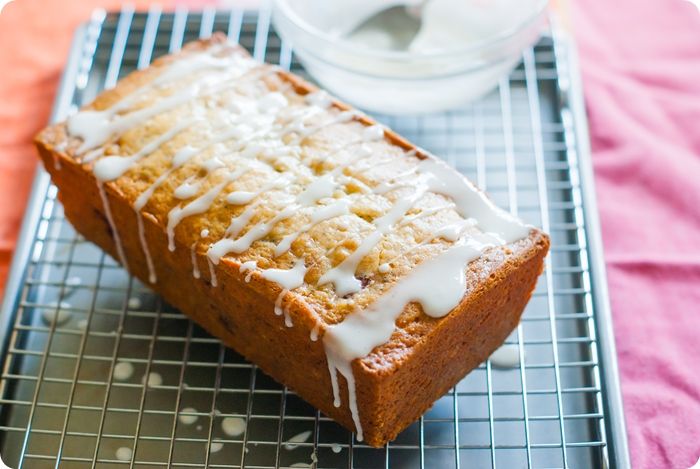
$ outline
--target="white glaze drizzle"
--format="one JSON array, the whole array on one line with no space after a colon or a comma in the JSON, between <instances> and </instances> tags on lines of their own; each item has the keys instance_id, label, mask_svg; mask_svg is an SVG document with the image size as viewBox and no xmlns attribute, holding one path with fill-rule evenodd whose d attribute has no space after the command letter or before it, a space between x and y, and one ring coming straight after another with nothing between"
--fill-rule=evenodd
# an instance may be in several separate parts
<instances>
[{"instance_id":1,"label":"white glaze drizzle","mask_svg":"<svg viewBox=\"0 0 700 469\"><path fill-rule=\"evenodd\" d=\"M225 167L225 164L217 157L213 157L200 164L200 165L207 173L211 173L221 168Z\"/></svg>"},{"instance_id":2,"label":"white glaze drizzle","mask_svg":"<svg viewBox=\"0 0 700 469\"><path fill-rule=\"evenodd\" d=\"M406 305L412 302L420 303L425 313L432 317L442 317L459 304L466 291L465 269L469 262L480 255L487 245L473 237L461 240L438 256L419 265L364 310L358 310L347 316L343 322L327 327L323 339L333 384L334 402L339 406L340 399L336 373L343 375L347 382L350 408L356 428L358 440L362 438L362 428L357 408L354 380L351 363L355 359L367 356L374 348L387 342L395 328L395 321Z\"/></svg>"},{"instance_id":3,"label":"white glaze drizzle","mask_svg":"<svg viewBox=\"0 0 700 469\"><path fill-rule=\"evenodd\" d=\"M378 141L383 139L385 135L385 127L379 124L374 124L365 127L362 131L362 140L366 142L374 141Z\"/></svg>"},{"instance_id":4,"label":"white glaze drizzle","mask_svg":"<svg viewBox=\"0 0 700 469\"><path fill-rule=\"evenodd\" d=\"M191 259L193 271L193 276L195 279L199 279L201 277L201 273L198 264L197 256L196 253L197 241L193 242L190 248Z\"/></svg>"},{"instance_id":5,"label":"white glaze drizzle","mask_svg":"<svg viewBox=\"0 0 700 469\"><path fill-rule=\"evenodd\" d=\"M257 104L258 110L264 113L274 113L278 111L284 107L288 105L288 100L282 93L278 92L273 92L267 94L258 100Z\"/></svg>"},{"instance_id":6,"label":"white glaze drizzle","mask_svg":"<svg viewBox=\"0 0 700 469\"><path fill-rule=\"evenodd\" d=\"M54 146L54 152L52 153L53 165L55 170L58 171L62 169L60 158L61 158L60 153L64 153L67 148L67 142L64 141Z\"/></svg>"},{"instance_id":7,"label":"white glaze drizzle","mask_svg":"<svg viewBox=\"0 0 700 469\"><path fill-rule=\"evenodd\" d=\"M342 111L329 120L319 124L309 127L304 126L302 122L293 124L293 125L286 128L283 132L283 136L287 134L295 132L298 133L298 137L290 143L293 144L299 144L306 138L326 128L336 124L347 123L359 115L359 111Z\"/></svg>"},{"instance_id":8,"label":"white glaze drizzle","mask_svg":"<svg viewBox=\"0 0 700 469\"><path fill-rule=\"evenodd\" d=\"M275 257L279 257L290 249L293 242L302 234L308 231L320 222L344 215L349 213L350 202L344 199L342 199L332 204L318 207L310 214L310 222L301 227L300 229L285 236L277 245L274 252Z\"/></svg>"},{"instance_id":9,"label":"white glaze drizzle","mask_svg":"<svg viewBox=\"0 0 700 469\"><path fill-rule=\"evenodd\" d=\"M201 185L201 181L195 181L194 176L187 179L174 190L173 194L175 198L183 200L191 198L195 196L199 191Z\"/></svg>"},{"instance_id":10,"label":"white glaze drizzle","mask_svg":"<svg viewBox=\"0 0 700 469\"><path fill-rule=\"evenodd\" d=\"M209 147L212 143L211 142L202 148L197 148L190 146L186 146L178 150L174 155L169 169L163 173L143 192L138 197L134 205L137 216L138 230L142 248L146 258L149 269L149 279L152 283L156 283L156 278L152 258L145 236L141 211L159 187L169 178L172 173L186 164L195 156ZM224 135L214 140L215 142L229 137ZM195 119L188 124L192 125L200 119Z\"/></svg>"},{"instance_id":11,"label":"white glaze drizzle","mask_svg":"<svg viewBox=\"0 0 700 469\"><path fill-rule=\"evenodd\" d=\"M115 452L115 457L120 461L129 461L132 459L133 451L131 448L127 447L119 447Z\"/></svg>"},{"instance_id":12,"label":"white glaze drizzle","mask_svg":"<svg viewBox=\"0 0 700 469\"><path fill-rule=\"evenodd\" d=\"M283 289L278 295L275 301L274 308L274 313L279 316L280 316L287 310L283 310L282 303L286 295L290 291L287 289ZM285 316L285 324L288 327L292 327L291 319L288 319L288 312Z\"/></svg>"},{"instance_id":13,"label":"white glaze drizzle","mask_svg":"<svg viewBox=\"0 0 700 469\"><path fill-rule=\"evenodd\" d=\"M324 109L329 108L333 103L332 99L328 93L324 90L320 90L307 94L305 97L306 102L313 106L317 106Z\"/></svg>"},{"instance_id":14,"label":"white glaze drizzle","mask_svg":"<svg viewBox=\"0 0 700 469\"><path fill-rule=\"evenodd\" d=\"M294 265L291 269L278 269L274 268L258 270L256 261L248 261L244 263L239 267L239 272L247 274L244 281L249 282L253 274L258 273L265 279L279 285L282 289L275 300L274 313L279 316L284 315L286 327L292 327L293 325L288 309L282 307L283 300L290 291L303 285L307 269L303 259L297 259Z\"/></svg>"},{"instance_id":15,"label":"white glaze drizzle","mask_svg":"<svg viewBox=\"0 0 700 469\"><path fill-rule=\"evenodd\" d=\"M218 69L224 72L231 68L235 68L236 64L242 64L246 69L255 66L248 57L240 55L231 55L224 57L216 57L215 55L223 50L222 45L214 44L207 50L196 53L192 53L179 59L161 70L160 74L150 82L141 87L118 102L111 109L113 113L123 111L134 105L136 100L147 92L156 88L165 88L168 84L179 80L185 78L198 71L204 71L208 69Z\"/></svg>"},{"instance_id":16,"label":"white glaze drizzle","mask_svg":"<svg viewBox=\"0 0 700 469\"><path fill-rule=\"evenodd\" d=\"M127 302L128 307L132 310L137 310L142 307L142 302L140 298L136 296L129 298Z\"/></svg>"},{"instance_id":17,"label":"white glaze drizzle","mask_svg":"<svg viewBox=\"0 0 700 469\"><path fill-rule=\"evenodd\" d=\"M194 423L198 420L199 416L195 414L198 412L195 408L191 407L186 407L179 412L178 419L181 423L186 425L190 425Z\"/></svg>"},{"instance_id":18,"label":"white glaze drizzle","mask_svg":"<svg viewBox=\"0 0 700 469\"><path fill-rule=\"evenodd\" d=\"M309 430L302 432L291 437L289 439L284 445L285 449L290 451L295 449L300 446L297 444L307 442L311 435L312 435L312 431Z\"/></svg>"},{"instance_id":19,"label":"white glaze drizzle","mask_svg":"<svg viewBox=\"0 0 700 469\"><path fill-rule=\"evenodd\" d=\"M232 237L237 236L244 227L249 223L252 218L256 213L256 211L260 204L258 203L253 203L248 206L241 214L235 217L232 217L231 221L229 225L225 231L225 236Z\"/></svg>"},{"instance_id":20,"label":"white glaze drizzle","mask_svg":"<svg viewBox=\"0 0 700 469\"><path fill-rule=\"evenodd\" d=\"M67 309L71 308L71 304L62 301L62 302L50 302L50 308L43 309L41 317L44 322L48 325L55 324L58 326L63 325L71 319L72 315L71 311Z\"/></svg>"},{"instance_id":21,"label":"white glaze drizzle","mask_svg":"<svg viewBox=\"0 0 700 469\"><path fill-rule=\"evenodd\" d=\"M200 86L190 85L177 92L158 101L153 105L122 115L115 115L112 109L101 111L85 110L69 118L67 122L70 134L82 138L83 142L77 151L81 153L92 149L105 143L116 134L120 135L142 122L150 118L179 106L187 103L199 94Z\"/></svg>"},{"instance_id":22,"label":"white glaze drizzle","mask_svg":"<svg viewBox=\"0 0 700 469\"><path fill-rule=\"evenodd\" d=\"M148 106L123 114L117 114L130 105L135 98L147 90L170 82L182 76L187 76L197 71L202 63L198 58L209 56L210 51L200 54L194 54L188 58L173 62L156 79L113 106L104 110L83 110L67 118L67 129L72 136L81 138L82 142L77 152L82 153L102 145L114 136L122 134L145 120L186 103L195 98L209 95L221 91L222 87L231 86L231 82L258 64L254 61L237 56L230 56L235 60L228 61L228 67L220 67L221 73L213 74L205 74L190 84Z\"/></svg>"},{"instance_id":23,"label":"white glaze drizzle","mask_svg":"<svg viewBox=\"0 0 700 469\"><path fill-rule=\"evenodd\" d=\"M103 157L96 162L93 167L93 172L97 180L103 182L113 181L123 175L142 159L147 156L156 151L160 146L169 141L176 135L194 123L194 119L189 119L177 124L167 131L152 140L135 153L129 156L124 156L112 155Z\"/></svg>"},{"instance_id":24,"label":"white glaze drizzle","mask_svg":"<svg viewBox=\"0 0 700 469\"><path fill-rule=\"evenodd\" d=\"M112 234L115 243L118 259L124 267L128 269L128 265L123 246L120 235L113 217L106 192L104 187L104 183L98 180L97 185L98 190L103 206L106 218Z\"/></svg>"},{"instance_id":25,"label":"white glaze drizzle","mask_svg":"<svg viewBox=\"0 0 700 469\"><path fill-rule=\"evenodd\" d=\"M124 361L120 361L114 365L113 371L113 375L114 379L121 381L126 381L130 379L134 371L134 367L132 363Z\"/></svg>"},{"instance_id":26,"label":"white glaze drizzle","mask_svg":"<svg viewBox=\"0 0 700 469\"><path fill-rule=\"evenodd\" d=\"M301 206L295 204L286 207L269 220L263 223L259 223L250 228L245 234L235 239L229 238L223 238L212 244L207 252L208 257L213 263L218 265L222 257L232 252L237 253L241 253L247 250L256 241L268 235L273 228L277 223L294 215Z\"/></svg>"},{"instance_id":27,"label":"white glaze drizzle","mask_svg":"<svg viewBox=\"0 0 700 469\"><path fill-rule=\"evenodd\" d=\"M312 181L297 197L297 202L302 205L307 206L313 205L319 200L323 198L330 197L337 186L337 183L334 179L334 174L329 173Z\"/></svg>"},{"instance_id":28,"label":"white glaze drizzle","mask_svg":"<svg viewBox=\"0 0 700 469\"><path fill-rule=\"evenodd\" d=\"M421 172L433 174L431 187L432 191L443 195L452 200L458 213L465 218L472 218L476 220L479 228L484 232L498 239L501 244L507 244L526 237L530 231L530 227L511 215L496 206L466 178L442 161L434 158L429 158L424 160L419 164Z\"/></svg>"},{"instance_id":29,"label":"white glaze drizzle","mask_svg":"<svg viewBox=\"0 0 700 469\"><path fill-rule=\"evenodd\" d=\"M419 249L424 246L431 243L438 238L442 238L448 241L455 242L461 237L466 227L471 226L475 226L476 222L474 219L464 219L442 226L433 232L424 239L407 250L404 251L378 266L378 271L381 273L388 273L391 269L391 264L400 258L404 257L414 251Z\"/></svg>"},{"instance_id":30,"label":"white glaze drizzle","mask_svg":"<svg viewBox=\"0 0 700 469\"><path fill-rule=\"evenodd\" d=\"M198 148L187 146L181 148L173 157L171 168L159 176L153 184L138 197L135 207L139 213L153 194L168 178L173 172L181 167L189 161L196 155L202 152L213 145L242 135L239 127L233 127L222 133L217 137L209 142L204 147ZM214 157L207 160L201 164L201 167L210 173L225 166L218 158ZM183 213L176 210L173 214L174 218L172 222L173 237L175 227L183 217ZM144 236L141 236L142 246L144 252L147 258L149 266L153 264L150 260L150 254ZM178 189L187 191L181 195L191 197L191 187L199 184L190 182L185 189L182 184ZM198 200L189 210L198 210L198 207L204 207L206 200ZM250 139L238 143L237 149L243 149ZM229 176L232 181L244 173L236 173ZM143 233L143 222L139 219L139 232ZM151 282L155 282L155 274L151 273ZM173 245L173 238L169 238L169 246ZM189 216L187 210L185 210L185 216ZM190 125L194 122L187 122ZM175 195L177 198L177 189ZM209 206L206 206L206 212Z\"/></svg>"},{"instance_id":31,"label":"white glaze drizzle","mask_svg":"<svg viewBox=\"0 0 700 469\"><path fill-rule=\"evenodd\" d=\"M220 442L213 442L211 443L210 444L210 450L209 448L210 453L217 453L223 449L224 444Z\"/></svg>"},{"instance_id":32,"label":"white glaze drizzle","mask_svg":"<svg viewBox=\"0 0 700 469\"><path fill-rule=\"evenodd\" d=\"M407 176L415 175L419 168L414 166L408 170L394 176L390 179L379 184L371 190L376 194L383 194L400 188L413 186L415 182L415 178L407 178Z\"/></svg>"},{"instance_id":33,"label":"white glaze drizzle","mask_svg":"<svg viewBox=\"0 0 700 469\"><path fill-rule=\"evenodd\" d=\"M313 327L310 333L310 339L313 343L314 342L318 341L320 329L321 329L321 323L317 321L316 325Z\"/></svg>"},{"instance_id":34,"label":"white glaze drizzle","mask_svg":"<svg viewBox=\"0 0 700 469\"><path fill-rule=\"evenodd\" d=\"M276 315L280 315L284 314L285 320L285 325L292 328L293 324L288 309L282 310L281 306L284 299L289 291L295 288L302 286L304 282L304 277L307 271L303 259L298 259L292 269L268 269L261 271L263 278L276 283L283 287L276 300L274 311Z\"/></svg>"},{"instance_id":35,"label":"white glaze drizzle","mask_svg":"<svg viewBox=\"0 0 700 469\"><path fill-rule=\"evenodd\" d=\"M371 151L362 146L358 149L357 156L346 163L338 166L331 171L319 177L306 186L305 190L297 196L297 202L302 207L307 207L316 204L319 200L330 197L344 179L341 175L345 168L371 155ZM310 214L311 222L305 225L300 229L287 235L278 244L275 249L275 257L279 256L288 251L294 240L320 222L349 213L349 202L341 200L331 205L318 207ZM366 128L361 138L341 147L331 154L335 153L354 144L374 141L382 136L384 131L382 126L376 125ZM360 181L352 181L356 183Z\"/></svg>"},{"instance_id":36,"label":"white glaze drizzle","mask_svg":"<svg viewBox=\"0 0 700 469\"><path fill-rule=\"evenodd\" d=\"M98 182L98 189L104 205L108 221L113 232L119 255L123 265L128 267L124 253L120 235L112 219L103 185L104 183L118 178L134 166L138 161L157 150L161 146L183 130L194 123L194 119L188 119L170 129L160 136L155 138L143 147L139 151L128 157L120 156L110 156L102 158L95 163L92 170ZM145 229L140 209L137 213L137 229L141 246L145 256L148 270L150 283L155 283L157 278L153 261L145 236Z\"/></svg>"},{"instance_id":37,"label":"white glaze drizzle","mask_svg":"<svg viewBox=\"0 0 700 469\"><path fill-rule=\"evenodd\" d=\"M111 107L103 111L84 110L70 117L67 122L67 128L70 134L83 140L77 153L90 152L83 158L83 162L88 162L104 154L102 148L95 148L103 144L115 134L120 134L146 119L164 111L185 103L197 95L203 85L197 82L150 106L124 115L117 114L144 92L156 86L162 86L173 80L190 74L202 68L216 67L226 71L221 82L225 85L232 80L231 71L237 76L241 76L256 65L255 61L241 55L233 55L223 59L215 58L210 55L220 50L220 46L214 46L208 51L198 54L194 54L170 65L154 80ZM93 167L93 172L98 181L98 188L114 238L120 260L124 266L128 266L119 234L112 217L102 182L115 179L130 169L134 164L188 126L193 124L193 120L185 120L152 141L130 157L109 156L101 159ZM141 202L136 205L139 238L147 263L149 274L149 281L154 284L157 280L154 265L145 236L141 210L156 188L170 175L171 171L167 171ZM214 86L204 94L218 91L221 86ZM212 82L206 76L203 83ZM177 165L177 158L174 158L174 166Z\"/></svg>"},{"instance_id":38,"label":"white glaze drizzle","mask_svg":"<svg viewBox=\"0 0 700 469\"><path fill-rule=\"evenodd\" d=\"M122 109L128 98L105 111L84 111L83 115L75 118L69 123L72 133L83 138L83 149L102 143L112 135L122 133L140 121L184 103L198 96L201 84L195 83L152 105L125 115L115 115L117 111ZM157 138L131 157L106 157L96 163L96 172L101 180L113 180L122 175L145 155L151 152L191 123L184 122ZM174 227L185 217L207 211L216 196L213 190L184 207L173 209L169 214L168 232L169 238L169 249L174 250ZM281 136L297 130L304 138L330 125L349 121L357 114L353 111L341 112L331 119L314 127L308 128L303 123L309 115L317 114L316 110L312 109L313 113L303 110L290 127L280 129ZM288 103L286 99L280 92L271 92L258 101L258 109L263 112L278 111ZM178 165L177 154L173 161L173 168L162 175L139 199L136 208L140 211L153 193ZM149 265L149 278L152 283L156 281L153 264L145 238L143 223L139 213L138 219L140 240ZM196 190L195 184L187 182L177 188L174 195L178 198L191 198ZM224 166L218 158L214 156L200 165L209 173ZM179 76L185 66L179 64L173 74L166 70L154 83L158 85L166 82L174 76ZM261 192L250 194L231 194L229 200L233 203L247 203ZM235 126L230 132L214 140L219 141L235 137L240 139L247 133ZM186 148L185 159L191 158L198 150ZM249 138L238 145L242 147L253 138ZM205 63L209 63L207 59L202 59ZM113 117L116 122L111 122Z\"/></svg>"},{"instance_id":39,"label":"white glaze drizzle","mask_svg":"<svg viewBox=\"0 0 700 469\"><path fill-rule=\"evenodd\" d=\"M486 247L509 243L527 236L529 228L513 217L497 208L467 180L438 160L426 159L419 164L419 172L430 175L428 182L431 190L444 195L452 199L458 212L466 218L471 215L485 234L461 239L443 253L419 265L364 310L356 311L340 323L327 328L323 338L334 396L334 405L340 406L340 399L337 373L343 375L347 382L349 406L355 425L358 439L362 439L362 428L356 400L355 381L351 364L354 359L365 357L376 347L387 342L394 330L396 320L406 305L412 302L420 303L424 312L432 317L442 317L459 304L466 291L465 269L469 262L480 255ZM331 278L343 286L358 287L359 282L354 276L353 263L349 263ZM395 210L401 199L390 210Z\"/></svg>"},{"instance_id":40,"label":"white glaze drizzle","mask_svg":"<svg viewBox=\"0 0 700 469\"><path fill-rule=\"evenodd\" d=\"M206 192L191 202L183 206L177 206L170 210L168 214L168 221L166 229L168 240L168 247L171 252L175 250L175 244L174 240L175 232L175 227L185 218L190 216L207 212L221 191L231 182L228 178L215 185Z\"/></svg>"},{"instance_id":41,"label":"white glaze drizzle","mask_svg":"<svg viewBox=\"0 0 700 469\"><path fill-rule=\"evenodd\" d=\"M399 224L399 226L404 226L408 224L412 223L417 220L428 216L433 215L441 211L446 210L452 209L456 206L452 203L449 203L444 205L432 207L421 209L421 211L414 215L406 216Z\"/></svg>"},{"instance_id":42,"label":"white glaze drizzle","mask_svg":"<svg viewBox=\"0 0 700 469\"><path fill-rule=\"evenodd\" d=\"M262 194L274 189L279 189L287 187L291 182L291 178L288 174L283 174L263 185L259 190L254 192L246 191L235 191L230 193L226 196L226 200L229 204L236 205L244 205L249 203Z\"/></svg>"},{"instance_id":43,"label":"white glaze drizzle","mask_svg":"<svg viewBox=\"0 0 700 469\"><path fill-rule=\"evenodd\" d=\"M332 283L338 296L343 296L361 291L361 281L355 277L355 272L359 263L372 250L385 234L392 230L396 224L406 213L423 195L428 189L428 185L418 183L417 189L409 195L399 198L387 213L373 222L375 230L365 237L356 250L337 265L329 270L319 278L318 285Z\"/></svg>"},{"instance_id":44,"label":"white glaze drizzle","mask_svg":"<svg viewBox=\"0 0 700 469\"><path fill-rule=\"evenodd\" d=\"M375 230L367 236L356 250L339 264L328 271L320 277L318 284L333 283L338 297L358 292L361 288L361 282L355 276L355 271L359 263L374 247L385 234L391 231L418 199L428 190L442 194L454 201L456 210L465 218L475 218L481 230L498 239L500 244L505 244L527 236L529 228L510 215L495 206L467 180L444 163L433 159L425 159L418 164L417 177L413 184L418 186L411 196L400 197L386 214L374 221Z\"/></svg>"},{"instance_id":45,"label":"white glaze drizzle","mask_svg":"<svg viewBox=\"0 0 700 469\"><path fill-rule=\"evenodd\" d=\"M239 272L243 274L247 273L244 279L246 283L249 283L254 273L257 268L257 261L248 261L240 265Z\"/></svg>"},{"instance_id":46,"label":"white glaze drizzle","mask_svg":"<svg viewBox=\"0 0 700 469\"><path fill-rule=\"evenodd\" d=\"M151 372L147 374L149 375L143 377L142 382L144 382L149 387L156 387L161 386L163 382L163 378L162 377L159 373L155 372Z\"/></svg>"},{"instance_id":47,"label":"white glaze drizzle","mask_svg":"<svg viewBox=\"0 0 700 469\"><path fill-rule=\"evenodd\" d=\"M208 211L210 206L213 202L223 186L217 185L202 196L184 207L177 207L171 210L168 216L168 229L169 249L174 251L174 229L183 218ZM248 203L263 192L272 188L285 187L291 182L287 176L282 176L277 180L272 182L270 186L265 186L259 192L251 193L240 191L229 194L227 200L231 203ZM293 214L293 210L288 210L285 216L275 218L263 226L259 226L247 239L239 240L239 244L233 244L235 253L236 246L247 246L242 249L247 249L253 242L268 234L270 230L278 221L287 218ZM352 118L351 114L338 116L323 124L306 131L305 135L309 135L328 125L346 121ZM226 166L218 158L214 157L200 164L209 173ZM212 142L225 140L236 137L240 138L244 134L236 127L230 131L217 138ZM272 102L276 107L269 103L265 110L280 109L282 101L280 97L284 99L286 104L286 98L280 95L272 98ZM252 137L239 142L237 150L245 150L247 143L251 141ZM225 245L236 242L231 240L220 240L226 242L220 243L216 247L221 250ZM201 150L191 149L186 155L188 159ZM241 174L231 175L230 180L234 180ZM217 263L220 258L212 257L213 262ZM163 181L156 181L155 186L159 186ZM274 91L266 96L276 95ZM178 163L174 157L174 166ZM265 134L265 129L258 133ZM207 146L213 145L211 141ZM152 192L147 197L151 196Z\"/></svg>"},{"instance_id":48,"label":"white glaze drizzle","mask_svg":"<svg viewBox=\"0 0 700 469\"><path fill-rule=\"evenodd\" d=\"M218 196L227 185L249 171L249 168L244 167L227 174L224 180L215 185L202 195L191 202L183 206L177 206L170 210L166 230L168 237L168 246L171 252L175 250L175 244L174 239L176 226L185 218L195 215L207 212Z\"/></svg>"},{"instance_id":49,"label":"white glaze drizzle","mask_svg":"<svg viewBox=\"0 0 700 469\"><path fill-rule=\"evenodd\" d=\"M246 422L243 418L237 417L227 417L222 420L221 425L222 430L224 434L230 437L236 437L241 435L246 429Z\"/></svg>"},{"instance_id":50,"label":"white glaze drizzle","mask_svg":"<svg viewBox=\"0 0 700 469\"><path fill-rule=\"evenodd\" d=\"M83 154L81 158L81 162L85 164L89 163L100 157L104 156L104 147L99 147L97 148L89 151Z\"/></svg>"},{"instance_id":51,"label":"white glaze drizzle","mask_svg":"<svg viewBox=\"0 0 700 469\"><path fill-rule=\"evenodd\" d=\"M211 245L207 253L211 261L217 264L222 257L232 252L241 253L248 249L254 242L268 235L277 223L294 215L298 210L316 204L320 199L330 196L337 185L333 178L336 173L331 173L317 179L307 186L305 190L296 197L295 203L286 207L271 219L263 223L259 223L250 228L244 235L236 239L232 239L250 220L255 212L245 210L239 217L233 219L226 232L229 237L225 237ZM289 187L292 181L286 178L283 181L282 187Z\"/></svg>"},{"instance_id":52,"label":"white glaze drizzle","mask_svg":"<svg viewBox=\"0 0 700 469\"><path fill-rule=\"evenodd\" d=\"M144 226L143 215L137 210L136 215L138 232L140 244L145 257L149 274L149 282L154 285L157 281L157 276L154 264L147 241L145 233L145 228Z\"/></svg>"},{"instance_id":53,"label":"white glaze drizzle","mask_svg":"<svg viewBox=\"0 0 700 469\"><path fill-rule=\"evenodd\" d=\"M215 270L215 267L213 263L208 259L207 260L210 274L211 284L214 288L218 286L218 282Z\"/></svg>"}]
</instances>

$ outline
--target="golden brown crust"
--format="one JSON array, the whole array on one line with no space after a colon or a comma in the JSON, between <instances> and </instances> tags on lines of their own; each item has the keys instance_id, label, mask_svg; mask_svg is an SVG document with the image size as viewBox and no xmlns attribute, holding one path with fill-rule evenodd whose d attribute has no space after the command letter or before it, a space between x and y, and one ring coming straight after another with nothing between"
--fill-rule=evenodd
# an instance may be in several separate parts
<instances>
[{"instance_id":1,"label":"golden brown crust","mask_svg":"<svg viewBox=\"0 0 700 469\"><path fill-rule=\"evenodd\" d=\"M493 248L471 263L467 272L467 293L458 307L445 317L437 319L427 317L416 304L408 305L397 322L397 329L389 341L352 365L357 384L358 404L367 443L374 446L383 445L424 412L430 405L469 371L490 355L515 327L534 287L549 246L549 237L534 228L528 237L505 247ZM281 287L254 274L248 283L239 269L241 260L225 257L216 269L218 286L212 286L203 249L196 252L202 279L193 280L188 238L176 238L177 250L168 251L163 219L168 207L151 205L143 213L146 237L152 253L159 280L154 287L164 298L276 379L349 429L354 428L347 405L334 408L325 354L321 341L310 341L309 335L319 321L327 325L343 319L331 308L323 310L324 301L316 301L314 296L293 295L288 307L294 326L288 329L272 309ZM116 246L102 206L93 173L72 156L76 146L66 135L65 123L43 130L35 139L40 155L56 186L67 217L81 234L115 256ZM106 184L105 189L132 274L145 281L149 272L138 240L136 216L132 207L134 188L128 184ZM102 94L91 106L96 109L108 107L151 79L158 67L177 59L177 55L158 58L153 67L133 73L119 83L117 87ZM294 75L278 72L301 95L314 91L314 87ZM216 34L211 40L193 42L184 48L184 53L225 41L225 36ZM405 149L416 148L394 132L387 132L388 140ZM342 402L347 403L347 388L341 379ZM369 118L360 117L362 124L374 124ZM260 260L268 255L262 246ZM335 103L340 109L349 109L345 104ZM60 170L53 162L60 159ZM199 227L185 227L192 232ZM226 211L221 218L231 217ZM427 157L418 150L420 158Z\"/></svg>"}]
</instances>

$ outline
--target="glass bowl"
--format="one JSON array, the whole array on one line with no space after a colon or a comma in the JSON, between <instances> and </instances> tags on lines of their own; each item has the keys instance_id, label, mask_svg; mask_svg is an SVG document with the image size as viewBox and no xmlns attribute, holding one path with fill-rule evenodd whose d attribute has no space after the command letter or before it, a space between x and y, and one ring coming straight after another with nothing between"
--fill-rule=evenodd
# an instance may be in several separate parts
<instances>
[{"instance_id":1,"label":"glass bowl","mask_svg":"<svg viewBox=\"0 0 700 469\"><path fill-rule=\"evenodd\" d=\"M536 1L532 13L516 26L464 47L457 44L452 48L433 53L422 53L376 49L361 46L322 30L301 16L294 4L300 0L272 0L272 19L278 34L293 46L295 53L310 75L323 87L340 98L362 109L393 115L430 113L458 107L483 95L495 87L502 76L512 70L519 62L523 50L536 42L546 19L547 0Z\"/></svg>"}]
</instances>

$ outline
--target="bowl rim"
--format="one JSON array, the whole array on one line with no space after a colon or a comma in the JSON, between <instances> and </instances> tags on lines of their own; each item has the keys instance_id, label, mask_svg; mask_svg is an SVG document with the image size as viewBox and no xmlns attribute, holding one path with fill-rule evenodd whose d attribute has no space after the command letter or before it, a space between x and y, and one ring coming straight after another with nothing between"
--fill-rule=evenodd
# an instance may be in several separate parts
<instances>
[{"instance_id":1,"label":"bowl rim","mask_svg":"<svg viewBox=\"0 0 700 469\"><path fill-rule=\"evenodd\" d=\"M377 73L373 73L349 66L341 62L329 62L322 56L310 49L299 49L295 51L302 60L310 56L316 61L320 61L345 73L370 79L395 82L436 81L464 76L467 73L477 72L496 65L508 60L507 58L494 59L476 64L465 62L465 66L460 68L441 73L427 72L408 76L403 72L397 74Z\"/></svg>"},{"instance_id":2,"label":"bowl rim","mask_svg":"<svg viewBox=\"0 0 700 469\"><path fill-rule=\"evenodd\" d=\"M436 59L457 57L472 54L506 41L539 21L549 5L549 0L536 0L536 7L531 14L518 23L495 34L479 40L466 47L457 47L438 51L416 52L373 49L365 47L358 47L358 45L343 38L335 36L318 28L301 17L290 5L288 0L272 0L273 9L280 11L286 19L303 32L332 45L343 49L352 54L360 55L399 62L404 61L414 61L418 59L426 59L431 60Z\"/></svg>"}]
</instances>

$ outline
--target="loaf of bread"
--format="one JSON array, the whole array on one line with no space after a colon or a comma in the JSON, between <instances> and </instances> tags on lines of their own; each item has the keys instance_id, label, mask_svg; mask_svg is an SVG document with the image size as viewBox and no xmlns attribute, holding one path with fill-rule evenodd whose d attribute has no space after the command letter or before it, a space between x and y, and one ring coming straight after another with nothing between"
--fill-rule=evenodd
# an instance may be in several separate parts
<instances>
[{"instance_id":1,"label":"loaf of bread","mask_svg":"<svg viewBox=\"0 0 700 469\"><path fill-rule=\"evenodd\" d=\"M549 244L547 235L500 210L459 173L361 113L337 101L292 74L253 60L242 48L217 35L190 44L180 52L156 60L151 67L132 73L64 122L45 128L35 141L72 225L87 239L102 247L135 275L211 333L372 446L384 445L424 412L469 371L487 358L514 329L540 275Z\"/></svg>"}]
</instances>

